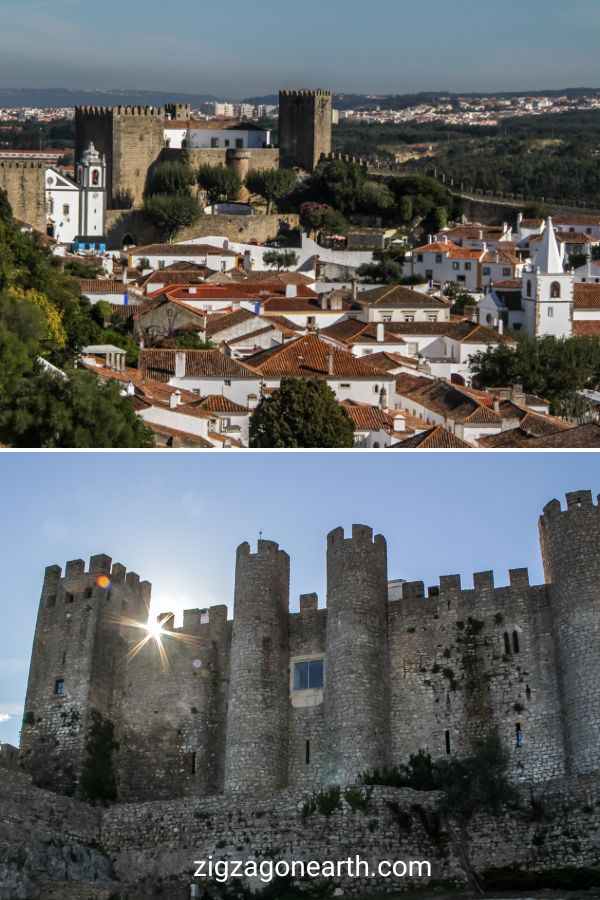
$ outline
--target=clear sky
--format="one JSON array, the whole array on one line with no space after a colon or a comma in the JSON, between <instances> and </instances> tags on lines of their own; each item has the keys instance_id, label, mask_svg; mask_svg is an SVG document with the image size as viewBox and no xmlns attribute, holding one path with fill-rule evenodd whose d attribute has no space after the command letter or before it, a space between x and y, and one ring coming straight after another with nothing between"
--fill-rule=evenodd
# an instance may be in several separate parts
<instances>
[{"instance_id":1,"label":"clear sky","mask_svg":"<svg viewBox=\"0 0 600 900\"><path fill-rule=\"evenodd\" d=\"M96 4L73 0L0 0L0 87L133 88L215 94L235 98L267 93L286 87L323 87L338 91L368 93L403 93L422 90L484 91L556 88L568 86L600 86L598 43L600 36L600 3L596 0L505 0L501 4L474 0L430 0L426 3L404 0L320 0L268 0L209 3L204 0L106 0Z\"/></svg>"},{"instance_id":2,"label":"clear sky","mask_svg":"<svg viewBox=\"0 0 600 900\"><path fill-rule=\"evenodd\" d=\"M17 742L44 567L104 552L153 583L154 612L182 610L232 601L236 547L247 539L253 547L261 529L265 538L277 541L291 556L291 607L296 610L299 593L318 592L322 606L325 602L326 533L341 524L347 529L355 522L370 525L388 539L389 576L436 584L439 575L461 573L464 587L472 586L472 572L495 568L497 585L508 584L508 568L529 566L532 583L543 581L537 535L537 519L546 501L584 487L600 492L600 473L597 454L523 453L415 454L398 452L385 453L316 454L298 453L176 453L2 454L0 458L1 535L0 646L0 741Z\"/></svg>"}]
</instances>

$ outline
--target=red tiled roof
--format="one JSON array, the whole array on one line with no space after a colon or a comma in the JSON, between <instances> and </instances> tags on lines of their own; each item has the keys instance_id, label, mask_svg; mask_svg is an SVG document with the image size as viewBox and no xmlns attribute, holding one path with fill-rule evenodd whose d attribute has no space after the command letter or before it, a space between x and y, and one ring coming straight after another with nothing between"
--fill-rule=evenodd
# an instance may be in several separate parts
<instances>
[{"instance_id":1,"label":"red tiled roof","mask_svg":"<svg viewBox=\"0 0 600 900\"><path fill-rule=\"evenodd\" d=\"M600 338L600 320L587 320L582 321L578 320L573 320L573 335L581 337L593 337Z\"/></svg>"},{"instance_id":2,"label":"red tiled roof","mask_svg":"<svg viewBox=\"0 0 600 900\"><path fill-rule=\"evenodd\" d=\"M422 432L399 443L394 445L393 449L461 449L472 448L473 445L459 438L441 426L436 426L427 431Z\"/></svg>"},{"instance_id":3,"label":"red tiled roof","mask_svg":"<svg viewBox=\"0 0 600 900\"><path fill-rule=\"evenodd\" d=\"M574 303L573 308L576 310L600 310L600 284L590 283L580 283L576 282L574 285Z\"/></svg>"},{"instance_id":4,"label":"red tiled roof","mask_svg":"<svg viewBox=\"0 0 600 900\"><path fill-rule=\"evenodd\" d=\"M82 293L87 294L111 294L124 295L130 288L119 280L107 279L77 279Z\"/></svg>"},{"instance_id":5,"label":"red tiled roof","mask_svg":"<svg viewBox=\"0 0 600 900\"><path fill-rule=\"evenodd\" d=\"M281 346L267 350L249 358L246 362L264 376L285 377L331 378L335 379L344 378L382 380L391 379L385 373L346 350L337 347L315 335L306 335Z\"/></svg>"},{"instance_id":6,"label":"red tiled roof","mask_svg":"<svg viewBox=\"0 0 600 900\"><path fill-rule=\"evenodd\" d=\"M392 432L394 425L393 417L379 407L345 399L341 404L352 420L356 430L365 431L381 431ZM399 411L398 415L403 415Z\"/></svg>"},{"instance_id":7,"label":"red tiled roof","mask_svg":"<svg viewBox=\"0 0 600 900\"><path fill-rule=\"evenodd\" d=\"M245 379L257 379L257 374L247 366L225 355L218 350L185 350L143 349L140 353L139 365L143 377L162 382L166 382L175 375L175 365L177 353L184 353L186 358L186 377L206 378Z\"/></svg>"}]
</instances>

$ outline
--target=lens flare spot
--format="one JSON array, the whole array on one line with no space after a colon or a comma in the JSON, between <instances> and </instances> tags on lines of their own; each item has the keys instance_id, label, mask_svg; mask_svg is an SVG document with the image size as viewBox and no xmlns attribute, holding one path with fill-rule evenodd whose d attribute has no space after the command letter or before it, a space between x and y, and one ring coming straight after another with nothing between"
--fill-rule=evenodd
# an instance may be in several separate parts
<instances>
[{"instance_id":1,"label":"lens flare spot","mask_svg":"<svg viewBox=\"0 0 600 900\"><path fill-rule=\"evenodd\" d=\"M98 575L96 582L99 587L103 589L109 589L111 585L111 582L107 575Z\"/></svg>"}]
</instances>

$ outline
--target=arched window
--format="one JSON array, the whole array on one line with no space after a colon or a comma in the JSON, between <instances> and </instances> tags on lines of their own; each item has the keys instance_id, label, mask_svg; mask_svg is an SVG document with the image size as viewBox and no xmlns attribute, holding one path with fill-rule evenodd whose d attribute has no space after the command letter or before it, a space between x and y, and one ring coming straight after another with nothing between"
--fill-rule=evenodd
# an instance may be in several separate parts
<instances>
[{"instance_id":1,"label":"arched window","mask_svg":"<svg viewBox=\"0 0 600 900\"><path fill-rule=\"evenodd\" d=\"M95 169L92 172L92 185L96 187L99 183L99 171Z\"/></svg>"},{"instance_id":2,"label":"arched window","mask_svg":"<svg viewBox=\"0 0 600 900\"><path fill-rule=\"evenodd\" d=\"M531 298L532 294L532 284L531 280L527 280L527 297Z\"/></svg>"},{"instance_id":3,"label":"arched window","mask_svg":"<svg viewBox=\"0 0 600 900\"><path fill-rule=\"evenodd\" d=\"M560 283L556 282L552 282L550 290L550 295L552 299L556 299L561 297L561 288Z\"/></svg>"},{"instance_id":4,"label":"arched window","mask_svg":"<svg viewBox=\"0 0 600 900\"><path fill-rule=\"evenodd\" d=\"M513 644L513 650L515 654L519 654L519 635L516 629L513 632L512 638Z\"/></svg>"},{"instance_id":5,"label":"arched window","mask_svg":"<svg viewBox=\"0 0 600 900\"><path fill-rule=\"evenodd\" d=\"M505 653L506 655L510 655L511 651L509 635L508 632L504 632L504 643Z\"/></svg>"}]
</instances>

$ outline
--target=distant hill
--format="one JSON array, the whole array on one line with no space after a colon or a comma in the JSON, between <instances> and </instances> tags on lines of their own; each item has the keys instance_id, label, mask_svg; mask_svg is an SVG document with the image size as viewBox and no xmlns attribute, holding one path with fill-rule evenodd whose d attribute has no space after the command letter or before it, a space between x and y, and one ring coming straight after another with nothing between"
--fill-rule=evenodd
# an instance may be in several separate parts
<instances>
[{"instance_id":1,"label":"distant hill","mask_svg":"<svg viewBox=\"0 0 600 900\"><path fill-rule=\"evenodd\" d=\"M600 88L585 88L568 88L556 90L521 91L488 93L484 92L458 93L443 91L437 91L402 94L376 95L369 95L334 93L333 100L336 109L353 109L370 110L379 107L389 109L404 109L424 103L432 103L444 98L455 100L459 97L484 98L495 98L500 99L526 95L531 97L542 96L548 97L565 96L570 97L595 96L600 95ZM278 93L265 96L246 98L243 102L258 105L278 105Z\"/></svg>"},{"instance_id":2,"label":"distant hill","mask_svg":"<svg viewBox=\"0 0 600 900\"><path fill-rule=\"evenodd\" d=\"M194 108L206 102L213 102L218 99L211 95L176 92L145 91L124 89L120 90L113 89L109 90L92 89L88 90L57 88L0 88L0 108L32 107L37 108L64 108L82 104L111 106L120 105L146 105L161 106L170 101L189 102Z\"/></svg>"}]
</instances>

